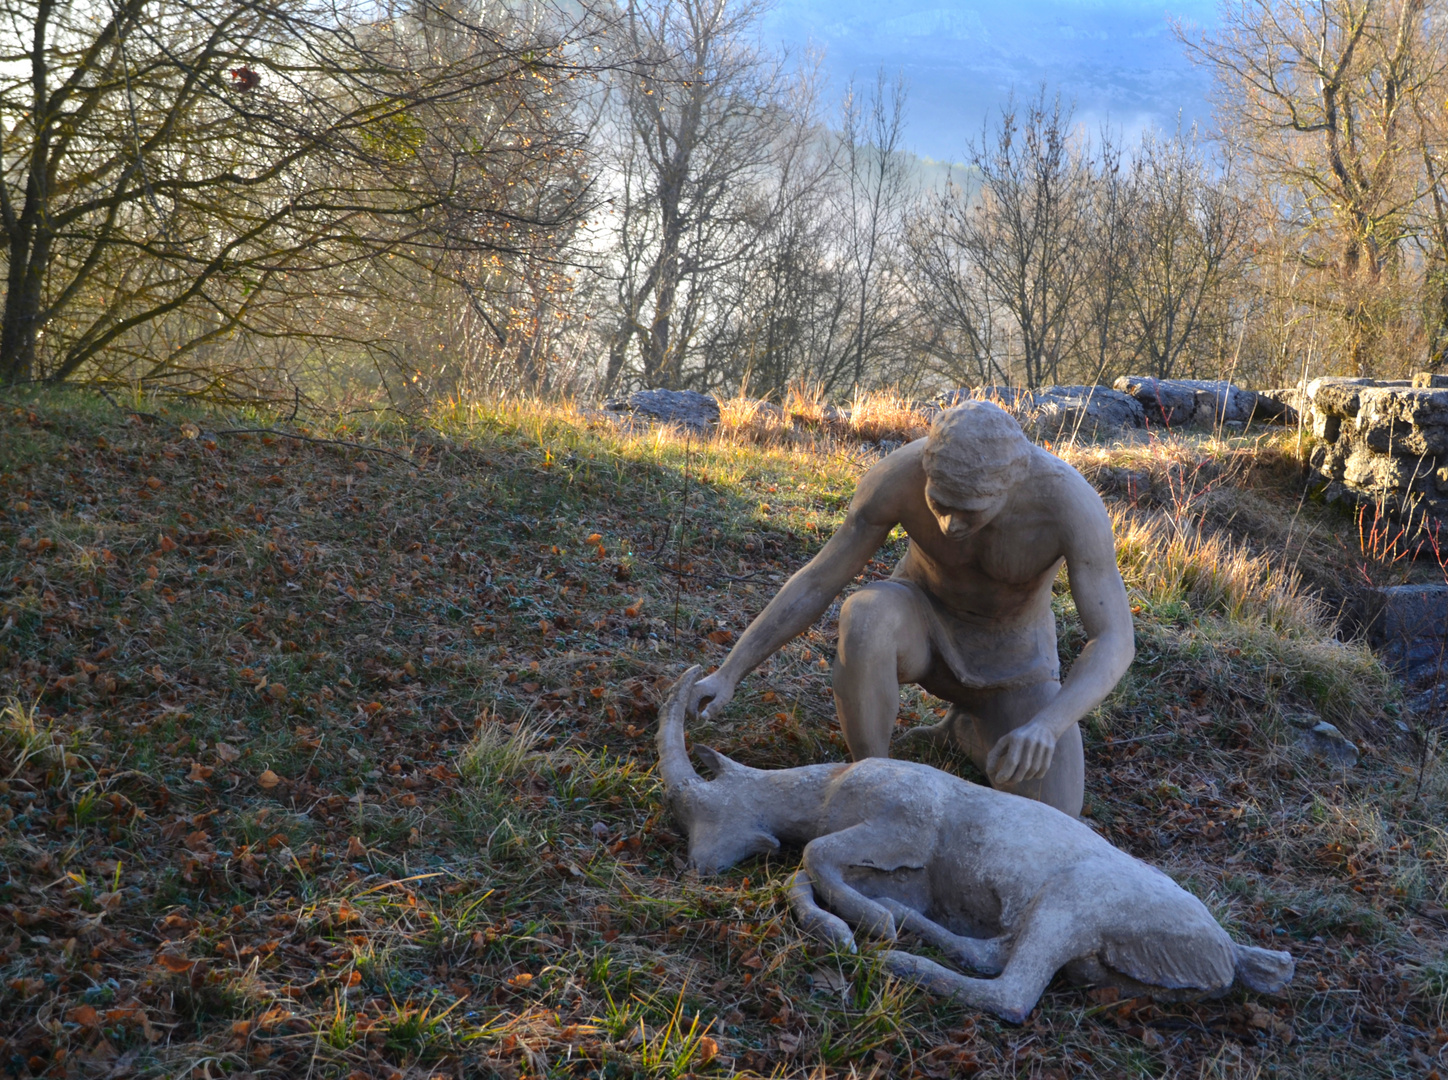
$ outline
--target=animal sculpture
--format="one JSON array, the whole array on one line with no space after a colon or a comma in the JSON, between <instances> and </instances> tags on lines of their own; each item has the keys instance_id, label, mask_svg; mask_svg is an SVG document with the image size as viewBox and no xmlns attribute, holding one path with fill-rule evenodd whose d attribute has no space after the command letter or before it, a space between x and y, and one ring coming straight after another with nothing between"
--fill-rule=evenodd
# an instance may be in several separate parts
<instances>
[{"instance_id":1,"label":"animal sculpture","mask_svg":"<svg viewBox=\"0 0 1448 1080\"><path fill-rule=\"evenodd\" d=\"M1220 996L1236 982L1258 992L1274 993L1290 982L1295 967L1290 954L1234 943L1202 902L1155 868L1117 849L1079 821L1043 803L975 784L922 764L884 758L774 770L746 767L705 746L694 748L713 776L702 778L691 763L685 740L685 717L691 688L701 672L695 666L674 685L662 711L656 741L667 800L688 838L689 864L703 874L715 874L752 855L774 852L783 844L803 847L802 867L790 880L789 902L803 929L822 940L853 951L858 932L894 945L906 930L975 974L967 975L899 948L882 950L890 972L1012 1023L1023 1022L1058 969L1085 985L1113 985L1128 993L1170 999Z\"/></svg>"}]
</instances>

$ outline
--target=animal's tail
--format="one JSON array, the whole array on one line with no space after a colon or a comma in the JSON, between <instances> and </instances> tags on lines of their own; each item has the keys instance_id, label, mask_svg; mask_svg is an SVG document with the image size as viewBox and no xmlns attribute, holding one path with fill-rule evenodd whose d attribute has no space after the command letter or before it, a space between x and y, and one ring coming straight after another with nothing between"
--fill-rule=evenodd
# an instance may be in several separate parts
<instances>
[{"instance_id":1,"label":"animal's tail","mask_svg":"<svg viewBox=\"0 0 1448 1080\"><path fill-rule=\"evenodd\" d=\"M1262 993L1279 993L1292 979L1295 972L1295 963L1290 953L1235 944L1235 978L1249 989Z\"/></svg>"},{"instance_id":2,"label":"animal's tail","mask_svg":"<svg viewBox=\"0 0 1448 1080\"><path fill-rule=\"evenodd\" d=\"M1214 995L1225 991L1232 985L1237 969L1236 947L1216 922L1188 919L1178 928L1144 927L1141 933L1128 932L1106 943L1100 956L1109 967L1149 986Z\"/></svg>"}]
</instances>

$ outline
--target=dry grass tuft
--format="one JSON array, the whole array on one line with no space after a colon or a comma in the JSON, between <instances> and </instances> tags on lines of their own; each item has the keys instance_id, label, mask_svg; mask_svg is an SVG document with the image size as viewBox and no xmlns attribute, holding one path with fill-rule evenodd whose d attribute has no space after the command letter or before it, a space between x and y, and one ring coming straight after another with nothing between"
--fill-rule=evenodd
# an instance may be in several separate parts
<instances>
[{"instance_id":1,"label":"dry grass tuft","mask_svg":"<svg viewBox=\"0 0 1448 1080\"><path fill-rule=\"evenodd\" d=\"M730 398L721 398L719 402L721 416L717 436L720 441L763 446L776 446L789 442L794 430L781 408L768 401L741 394Z\"/></svg>"},{"instance_id":2,"label":"dry grass tuft","mask_svg":"<svg viewBox=\"0 0 1448 1080\"><path fill-rule=\"evenodd\" d=\"M927 435L932 414L928 409L892 390L858 391L849 405L842 409L829 404L815 387L797 383L788 390L782 406L744 394L720 401L721 420L716 437L721 441L767 446L789 446L826 451L835 449L841 442L875 444L905 443Z\"/></svg>"},{"instance_id":3,"label":"dry grass tuft","mask_svg":"<svg viewBox=\"0 0 1448 1080\"><path fill-rule=\"evenodd\" d=\"M1297 568L1265 554L1255 555L1244 545L1227 536L1206 532L1201 522L1159 512L1150 514L1117 507L1112 513L1119 565L1131 592L1156 608L1182 601L1195 611L1210 613L1246 627L1261 625L1276 634L1317 641L1332 637L1337 629L1321 601L1305 593Z\"/></svg>"},{"instance_id":4,"label":"dry grass tuft","mask_svg":"<svg viewBox=\"0 0 1448 1080\"><path fill-rule=\"evenodd\" d=\"M906 442L925 437L929 433L930 417L916 404L893 390L858 391L849 409L847 423L849 432L852 437L865 442L895 441Z\"/></svg>"}]
</instances>

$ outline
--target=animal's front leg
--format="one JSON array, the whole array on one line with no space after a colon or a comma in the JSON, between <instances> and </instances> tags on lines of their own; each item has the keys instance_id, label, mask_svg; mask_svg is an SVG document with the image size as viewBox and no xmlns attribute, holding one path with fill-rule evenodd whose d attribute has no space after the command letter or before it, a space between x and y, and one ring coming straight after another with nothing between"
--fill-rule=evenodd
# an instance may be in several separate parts
<instances>
[{"instance_id":1,"label":"animal's front leg","mask_svg":"<svg viewBox=\"0 0 1448 1080\"><path fill-rule=\"evenodd\" d=\"M897 928L910 931L928 943L940 949L960 964L988 975L998 975L1003 969L1008 937L1004 935L990 939L971 938L955 934L922 914L891 898L882 897L877 900L895 917Z\"/></svg>"},{"instance_id":2,"label":"animal's front leg","mask_svg":"<svg viewBox=\"0 0 1448 1080\"><path fill-rule=\"evenodd\" d=\"M855 940L849 926L841 919L820 907L815 900L811 879L805 869L799 869L791 878L788 885L788 900L797 920L806 932L827 944L853 952L857 951Z\"/></svg>"},{"instance_id":3,"label":"animal's front leg","mask_svg":"<svg viewBox=\"0 0 1448 1080\"><path fill-rule=\"evenodd\" d=\"M826 905L857 931L891 942L897 938L895 920L889 910L860 892L846 881L845 873L848 868L864 865L887 870L896 868L886 865L891 855L898 861L900 851L909 849L897 837L889 836L875 824L864 823L814 839L803 850L803 867ZM880 858L872 858L871 853L880 850Z\"/></svg>"}]
</instances>

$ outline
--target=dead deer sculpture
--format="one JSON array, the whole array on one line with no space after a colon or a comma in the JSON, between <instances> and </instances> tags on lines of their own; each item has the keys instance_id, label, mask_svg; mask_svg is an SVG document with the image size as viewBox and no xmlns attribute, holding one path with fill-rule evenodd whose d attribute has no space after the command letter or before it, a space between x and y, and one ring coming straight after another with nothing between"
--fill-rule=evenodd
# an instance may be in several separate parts
<instances>
[{"instance_id":1,"label":"dead deer sculpture","mask_svg":"<svg viewBox=\"0 0 1448 1080\"><path fill-rule=\"evenodd\" d=\"M789 900L800 925L817 938L854 951L854 930L894 944L899 930L909 931L983 977L969 976L897 948L882 952L890 972L1011 1022L1022 1023L1057 970L1087 985L1114 985L1129 993L1175 999L1221 995L1237 982L1255 991L1277 992L1291 980L1295 966L1289 953L1235 944L1202 903L1160 871L1115 848L1082 823L1047 805L969 782L926 765L885 758L775 770L748 768L705 746L695 748L714 776L701 778L690 761L685 741L685 714L697 666L676 682L662 711L656 742L667 800L688 837L690 864L702 874L718 873L744 858L789 844L803 847L802 867L791 880Z\"/></svg>"}]
</instances>

